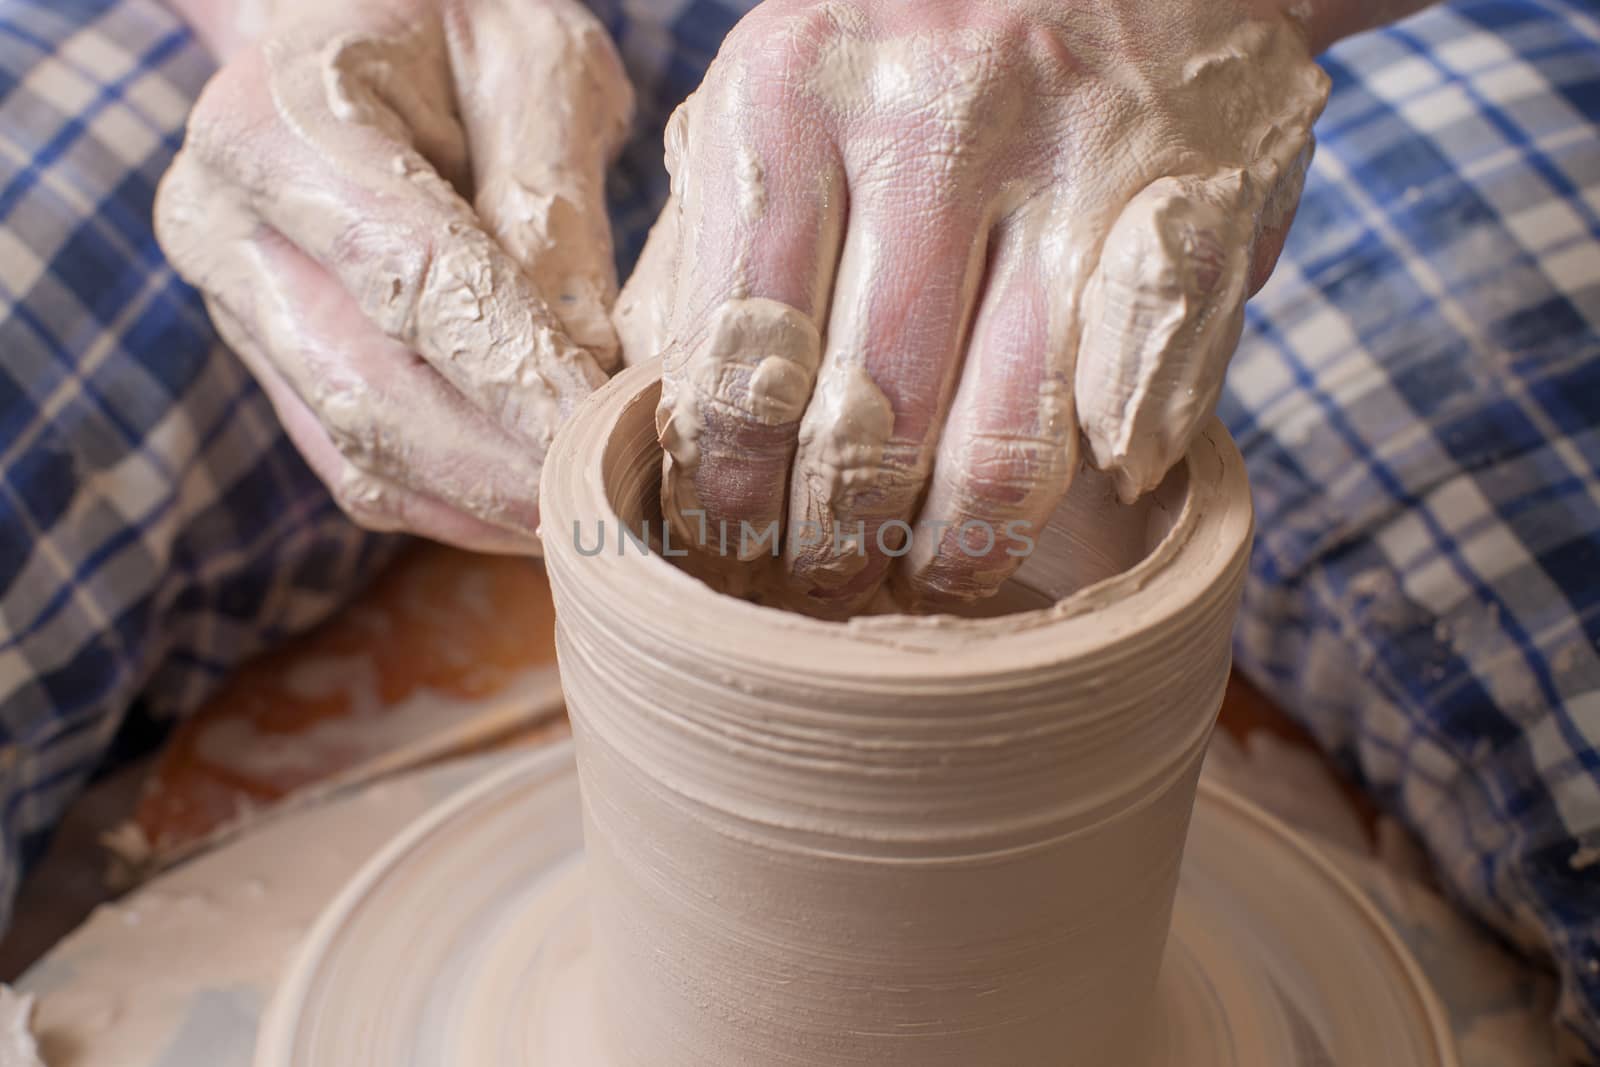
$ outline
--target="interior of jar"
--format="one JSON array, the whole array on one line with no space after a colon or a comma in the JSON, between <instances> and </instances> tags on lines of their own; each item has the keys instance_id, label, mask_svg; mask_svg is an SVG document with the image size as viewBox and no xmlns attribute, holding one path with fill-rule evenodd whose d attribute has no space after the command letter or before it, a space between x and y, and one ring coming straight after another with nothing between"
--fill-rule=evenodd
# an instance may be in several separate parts
<instances>
[{"instance_id":1,"label":"interior of jar","mask_svg":"<svg viewBox=\"0 0 1600 1067\"><path fill-rule=\"evenodd\" d=\"M1043 529L1034 535L1034 547L1012 578L992 597L941 611L968 618L988 618L1031 611L1049 606L1095 584L1129 570L1150 555L1172 531L1188 498L1188 463L1179 463L1156 489L1131 505L1120 502L1109 477L1085 465L1078 471L1066 495ZM660 505L661 455L654 431L654 413L660 385L654 385L630 403L619 420L604 457L607 497L621 530L604 532L607 550L650 551L696 577L719 593L771 604L759 582L745 582L740 575L757 573L753 567L731 568L713 563L697 552L686 553L670 539ZM891 613L902 609L891 600L881 597L867 613Z\"/></svg>"}]
</instances>

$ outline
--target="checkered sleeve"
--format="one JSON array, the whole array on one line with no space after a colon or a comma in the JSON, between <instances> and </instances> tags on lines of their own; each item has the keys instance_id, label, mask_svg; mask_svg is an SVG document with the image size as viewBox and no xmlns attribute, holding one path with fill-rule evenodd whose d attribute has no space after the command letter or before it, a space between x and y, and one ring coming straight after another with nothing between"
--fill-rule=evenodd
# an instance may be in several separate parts
<instances>
[{"instance_id":1,"label":"checkered sleeve","mask_svg":"<svg viewBox=\"0 0 1600 1067\"><path fill-rule=\"evenodd\" d=\"M182 137L188 107L209 73L209 60L184 27L156 0L0 0L0 920L9 907L21 868L104 753L136 697L155 715L172 716L192 708L228 668L275 639L317 621L374 570L393 542L361 532L345 520L279 429L271 407L235 357L220 347L198 298L164 264L150 225L154 188Z\"/></svg>"},{"instance_id":2,"label":"checkered sleeve","mask_svg":"<svg viewBox=\"0 0 1600 1067\"><path fill-rule=\"evenodd\" d=\"M1253 304L1222 412L1248 457L1260 524L1237 645L1237 661L1343 759L1426 843L1446 884L1485 921L1559 967L1561 1020L1600 1056L1600 335L1600 18L1592 5L1564 0L1463 0L1337 47L1324 61L1335 85L1296 226L1276 276Z\"/></svg>"}]
</instances>

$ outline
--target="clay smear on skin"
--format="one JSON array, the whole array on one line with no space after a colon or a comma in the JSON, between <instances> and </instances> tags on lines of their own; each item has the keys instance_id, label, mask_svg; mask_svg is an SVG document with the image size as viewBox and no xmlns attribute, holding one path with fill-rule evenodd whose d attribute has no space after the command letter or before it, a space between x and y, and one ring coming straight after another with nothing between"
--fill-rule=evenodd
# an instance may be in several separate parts
<instances>
[{"instance_id":1,"label":"clay smear on skin","mask_svg":"<svg viewBox=\"0 0 1600 1067\"><path fill-rule=\"evenodd\" d=\"M1106 108L1091 142L1074 145L1096 161L1005 186L995 203L973 202L972 211L1018 230L1018 244L1051 252L1032 266L1035 286L1052 295L1042 394L1033 406L1035 425L1015 427L1020 440L1037 443L1041 470L1063 468L1053 493L1064 492L1080 422L1094 464L1114 475L1126 500L1152 488L1214 406L1238 334L1256 237L1282 224L1298 194L1309 151L1311 126L1328 88L1297 30L1287 20L1248 22L1214 30L1218 20L1194 12L1173 17L1205 28L1188 55L1131 60L1123 25L1102 12L1063 16L1061 30L1082 62L1055 87L1068 96L1076 86L1114 86L1133 95ZM817 105L838 117L870 116L873 129L900 113L937 124L936 142L951 145L951 174L982 166L1006 145L992 144L972 105L1002 44L998 32L982 27L939 36L925 32L874 40L864 16L850 4L829 6L838 34L818 53L808 77ZM789 519L829 523L842 481L859 493L926 479L936 449L887 448L895 432L873 416L849 421L837 400L884 390L828 335L794 464ZM630 364L672 349L672 304L678 281L677 245L707 206L680 182L619 305L618 326ZM696 409L726 403L761 403L760 393L706 393L696 384L717 376L687 367L711 358L740 359L736 353L710 354L704 341L682 368L670 363L661 424L670 427L667 516L699 498L690 488L707 457L724 451L700 446L706 425ZM871 243L852 233L827 305L835 326L881 274L870 266ZM861 561L807 550L786 562L830 583L847 582ZM676 155L695 151L693 112L714 106L741 107L735 92L703 100L704 88L675 123ZM760 199L778 195L748 145L734 147L737 174L760 181ZM892 143L876 144L856 121L848 151L864 159L891 154ZM748 280L737 276L728 286L743 307ZM1035 511L1052 503L1040 492L1017 507ZM912 569L931 566L925 549L905 562ZM732 127L755 119L735 112ZM747 213L758 197L739 197ZM718 63L740 63L738 51Z\"/></svg>"},{"instance_id":2,"label":"clay smear on skin","mask_svg":"<svg viewBox=\"0 0 1600 1067\"><path fill-rule=\"evenodd\" d=\"M625 133L633 95L602 27L576 6L476 4L461 15L470 28L447 32L442 14L426 5L397 4L336 12L308 0L274 6L262 53L261 116L234 122L234 108L200 105L187 143L165 181L156 221L163 246L178 269L205 291L219 327L259 377L281 381L308 404L340 453L319 467L351 509L373 518L403 511L406 496L448 486L446 496L487 521L526 532L542 456L560 423L616 362L617 343L609 315L617 291L600 175ZM285 255L271 255L273 242L362 273L353 298L372 325L400 345L392 374L310 349L302 328L303 296L286 284ZM288 180L272 173L274 160L299 157L316 172ZM367 207L384 218L410 204L399 225L362 226ZM405 230L426 216L426 236ZM274 227L287 241L264 239ZM424 369L404 349L424 355ZM336 475L323 468L348 460Z\"/></svg>"}]
</instances>

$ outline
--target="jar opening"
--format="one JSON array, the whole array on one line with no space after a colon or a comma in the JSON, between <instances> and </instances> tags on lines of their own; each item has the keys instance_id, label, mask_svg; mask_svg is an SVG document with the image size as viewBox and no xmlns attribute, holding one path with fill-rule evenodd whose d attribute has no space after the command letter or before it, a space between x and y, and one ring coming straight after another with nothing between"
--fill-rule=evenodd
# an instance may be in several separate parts
<instances>
[{"instance_id":1,"label":"jar opening","mask_svg":"<svg viewBox=\"0 0 1600 1067\"><path fill-rule=\"evenodd\" d=\"M1131 505L1119 501L1110 478L1085 465L1079 469L1063 501L1044 525L978 526L962 531L981 553L997 550L1023 560L1015 573L993 597L921 613L981 619L1024 613L1049 607L1086 588L1130 570L1146 558L1171 534L1189 498L1189 464L1180 462L1155 490ZM781 610L797 610L796 596L784 588L780 555L783 536L829 536L793 523L765 527L702 524L690 543L664 519L660 502L661 452L655 440L654 415L660 384L653 384L630 402L607 445L605 490L616 529L582 533L601 547L652 553L701 581L715 592ZM895 596L892 581L862 614L908 614L905 602ZM897 526L883 542L890 555L904 554L906 532ZM945 550L967 550L946 540ZM910 524L911 537L924 535Z\"/></svg>"}]
</instances>

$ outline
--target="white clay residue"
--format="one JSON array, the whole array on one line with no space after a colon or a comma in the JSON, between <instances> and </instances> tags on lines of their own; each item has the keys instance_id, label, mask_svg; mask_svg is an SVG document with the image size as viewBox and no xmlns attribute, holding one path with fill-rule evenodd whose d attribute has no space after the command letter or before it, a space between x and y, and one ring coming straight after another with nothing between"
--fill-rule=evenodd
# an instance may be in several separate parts
<instances>
[{"instance_id":1,"label":"white clay residue","mask_svg":"<svg viewBox=\"0 0 1600 1067\"><path fill-rule=\"evenodd\" d=\"M741 212L747 225L755 225L760 222L766 208L766 195L763 171L760 158L746 146L739 153L736 173L740 195L739 202Z\"/></svg>"},{"instance_id":2,"label":"white clay residue","mask_svg":"<svg viewBox=\"0 0 1600 1067\"><path fill-rule=\"evenodd\" d=\"M1298 198L1328 83L1293 19L1183 2L1160 9L1039 4L1037 11L976 6L948 19L916 19L861 3L837 2L794 10L758 9L729 37L700 90L675 116L667 138L674 199L652 237L648 267L625 293L617 320L631 361L666 354L665 394L674 412L661 439L679 469L697 469L699 492L692 499L667 478L667 516L711 498L745 500L735 449L709 453L691 430L708 426L715 393L687 389L699 337L722 303L782 290L822 323L822 358L791 472L790 517L820 523L832 543L831 510L852 521L913 520L920 500L934 521L962 520L969 505L985 517L1042 523L1069 488L1080 430L1092 464L1113 477L1125 501L1154 489L1211 415L1242 324L1242 308ZM806 546L783 561L795 588L832 614L860 608L882 568L858 580L862 558ZM915 591L964 601L994 590L1013 562L986 558L971 572L930 557L941 545L924 542L896 566ZM986 352L971 349L974 315L1033 302L1046 326L1025 338L1001 331ZM839 400L861 383L830 378L846 371L890 398L897 434L886 450L878 419L851 420ZM843 184L814 201L816 176L837 166ZM989 457L1006 484L974 491ZM821 288L814 306L801 301L815 272ZM841 486L861 509L834 508ZM778 447L758 442L764 463Z\"/></svg>"},{"instance_id":3,"label":"white clay residue","mask_svg":"<svg viewBox=\"0 0 1600 1067\"><path fill-rule=\"evenodd\" d=\"M163 182L156 209L157 235L176 270L203 291L219 331L265 385L296 438L347 510L375 528L403 527L422 493L528 541L537 522L531 485L556 427L617 363L618 344L610 316L617 290L603 189L605 167L630 125L632 92L609 37L590 12L570 0L533 4L472 4L447 22L441 11L407 14L376 4L337 14L310 0L276 5L257 62L231 64L213 81L192 112L186 143Z\"/></svg>"},{"instance_id":4,"label":"white clay residue","mask_svg":"<svg viewBox=\"0 0 1600 1067\"><path fill-rule=\"evenodd\" d=\"M23 977L24 987L38 998L33 1023L45 1060L12 1062L0 1054L0 1067L53 1067L166 1063L210 1067L224 1051L245 1056L250 1034L229 1033L239 1019L253 1019L265 1004L315 916L361 863L433 804L475 778L476 761L466 761L369 787L348 799L259 825L245 841L195 859L123 900L105 905ZM16 1020L15 997L9 1012L0 993L0 1018Z\"/></svg>"},{"instance_id":5,"label":"white clay residue","mask_svg":"<svg viewBox=\"0 0 1600 1067\"><path fill-rule=\"evenodd\" d=\"M876 490L886 478L883 466L884 452L893 435L895 420L891 405L863 366L855 364L840 365L824 376L800 427L798 474L792 490L790 509L792 521L814 523L816 545L804 545L791 538L784 551L789 561L800 561L843 581L866 564L866 556L852 551L834 552L835 513L848 506L857 494Z\"/></svg>"},{"instance_id":6,"label":"white clay residue","mask_svg":"<svg viewBox=\"0 0 1600 1067\"><path fill-rule=\"evenodd\" d=\"M774 427L798 421L810 395L821 355L819 335L809 316L773 300L747 299L726 302L713 313L704 342L689 352L673 392L663 391L657 414L658 434L664 445L663 501L684 544L696 544L696 525L683 519L686 511L700 507L694 484L703 457L702 436L708 436L706 421L712 417L723 423L722 438L705 442L726 456L732 447L726 426L736 429L751 424Z\"/></svg>"},{"instance_id":7,"label":"white clay residue","mask_svg":"<svg viewBox=\"0 0 1600 1067\"><path fill-rule=\"evenodd\" d=\"M1098 271L1085 297L1084 368L1078 376L1079 399L1100 467L1116 472L1124 500L1132 500L1155 485L1166 472L1166 459L1188 444L1183 437L1216 407L1226 363L1242 330L1244 297L1250 269L1250 236L1255 221L1242 209L1245 175L1234 170L1210 181L1163 179L1137 195L1112 227Z\"/></svg>"}]
</instances>

